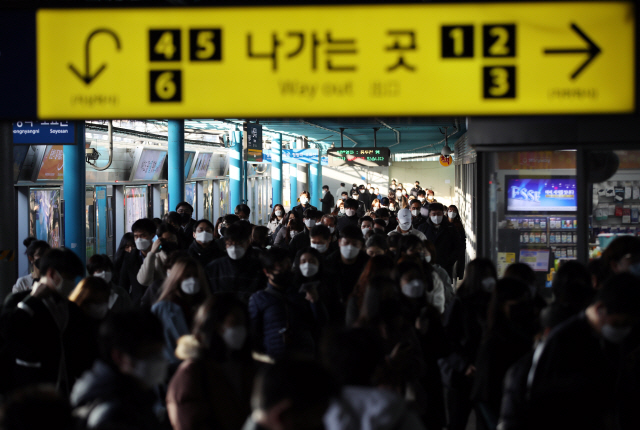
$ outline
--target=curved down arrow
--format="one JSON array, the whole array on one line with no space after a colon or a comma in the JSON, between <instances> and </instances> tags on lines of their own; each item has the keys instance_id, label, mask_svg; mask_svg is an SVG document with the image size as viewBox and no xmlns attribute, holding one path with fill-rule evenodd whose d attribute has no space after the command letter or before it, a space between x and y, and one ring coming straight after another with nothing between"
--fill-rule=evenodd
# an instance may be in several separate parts
<instances>
[{"instance_id":1,"label":"curved down arrow","mask_svg":"<svg viewBox=\"0 0 640 430\"><path fill-rule=\"evenodd\" d=\"M594 58L602 52L600 48L574 23L571 23L571 29L573 30L589 45L585 48L548 49L543 52L548 55L551 54L565 54L588 53L588 58L571 76L572 80L576 79L581 72L592 62Z\"/></svg>"},{"instance_id":2,"label":"curved down arrow","mask_svg":"<svg viewBox=\"0 0 640 430\"><path fill-rule=\"evenodd\" d=\"M115 41L118 52L121 48L118 36L110 29L97 29L89 35L85 43L85 70L82 74L73 64L69 64L69 68L88 86L108 65L102 64L98 70L92 74L90 70L90 43L93 37L101 33L105 33L111 36Z\"/></svg>"}]
</instances>

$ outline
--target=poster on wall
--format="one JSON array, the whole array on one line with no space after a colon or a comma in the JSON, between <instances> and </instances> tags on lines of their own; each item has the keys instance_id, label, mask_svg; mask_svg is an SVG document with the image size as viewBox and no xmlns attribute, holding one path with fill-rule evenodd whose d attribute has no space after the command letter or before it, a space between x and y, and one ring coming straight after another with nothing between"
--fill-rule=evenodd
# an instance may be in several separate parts
<instances>
[{"instance_id":1,"label":"poster on wall","mask_svg":"<svg viewBox=\"0 0 640 430\"><path fill-rule=\"evenodd\" d=\"M147 217L147 187L125 187L125 208L126 232L131 232L131 227L136 220Z\"/></svg>"},{"instance_id":2,"label":"poster on wall","mask_svg":"<svg viewBox=\"0 0 640 430\"><path fill-rule=\"evenodd\" d=\"M197 219L198 216L196 208L196 182L185 183L185 201L189 203L193 207L194 211L191 218Z\"/></svg>"},{"instance_id":3,"label":"poster on wall","mask_svg":"<svg viewBox=\"0 0 640 430\"><path fill-rule=\"evenodd\" d=\"M37 179L40 180L63 180L63 145L55 145L46 147L44 156Z\"/></svg>"},{"instance_id":4,"label":"poster on wall","mask_svg":"<svg viewBox=\"0 0 640 430\"><path fill-rule=\"evenodd\" d=\"M51 247L61 247L61 241L60 194L60 189L32 189L30 192L30 206L29 229L29 235L38 239L48 242Z\"/></svg>"},{"instance_id":5,"label":"poster on wall","mask_svg":"<svg viewBox=\"0 0 640 430\"><path fill-rule=\"evenodd\" d=\"M509 213L546 212L573 212L577 211L577 206L576 177L561 177L555 176L546 178L534 177L505 176L506 185L505 189L506 195L507 211Z\"/></svg>"}]
</instances>

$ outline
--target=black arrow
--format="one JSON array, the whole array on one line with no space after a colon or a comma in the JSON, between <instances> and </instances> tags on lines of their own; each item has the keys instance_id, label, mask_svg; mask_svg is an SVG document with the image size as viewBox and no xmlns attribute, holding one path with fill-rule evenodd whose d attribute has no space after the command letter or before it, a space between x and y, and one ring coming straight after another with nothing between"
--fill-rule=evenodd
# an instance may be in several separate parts
<instances>
[{"instance_id":1,"label":"black arrow","mask_svg":"<svg viewBox=\"0 0 640 430\"><path fill-rule=\"evenodd\" d=\"M90 69L90 43L93 37L101 33L105 33L112 36L116 43L117 50L120 50L120 42L118 37L112 30L106 29L97 29L90 34L87 39L85 45L85 71L83 75L73 64L69 64L69 68L83 81L88 85L108 66L105 64L101 65L99 69L95 73L91 74Z\"/></svg>"},{"instance_id":2,"label":"black arrow","mask_svg":"<svg viewBox=\"0 0 640 430\"><path fill-rule=\"evenodd\" d=\"M590 64L594 58L602 52L600 48L575 24L572 22L571 27L583 40L587 42L588 47L584 48L553 49L547 49L543 52L546 54L566 54L585 53L589 54L587 59L571 76L571 80L576 79L581 72Z\"/></svg>"}]
</instances>

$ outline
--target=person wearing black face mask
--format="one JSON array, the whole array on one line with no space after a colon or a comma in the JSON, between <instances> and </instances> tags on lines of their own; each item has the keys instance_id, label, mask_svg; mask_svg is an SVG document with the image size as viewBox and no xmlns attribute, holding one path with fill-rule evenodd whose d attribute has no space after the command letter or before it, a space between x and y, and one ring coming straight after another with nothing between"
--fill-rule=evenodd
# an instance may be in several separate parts
<instances>
[{"instance_id":1,"label":"person wearing black face mask","mask_svg":"<svg viewBox=\"0 0 640 430\"><path fill-rule=\"evenodd\" d=\"M264 274L268 280L266 288L253 294L249 301L249 309L252 331L255 335L254 344L259 350L276 360L292 353L313 356L316 350L316 339L322 326L326 324L327 314L317 293L304 295L292 288L291 260L287 251L279 248L273 248L260 254L260 259Z\"/></svg>"},{"instance_id":2,"label":"person wearing black face mask","mask_svg":"<svg viewBox=\"0 0 640 430\"><path fill-rule=\"evenodd\" d=\"M193 240L193 230L195 229L195 225L196 221L192 219L192 215L194 211L193 207L187 202L180 202L176 207L176 211L181 217L181 227L183 232L184 244L186 250Z\"/></svg>"}]
</instances>

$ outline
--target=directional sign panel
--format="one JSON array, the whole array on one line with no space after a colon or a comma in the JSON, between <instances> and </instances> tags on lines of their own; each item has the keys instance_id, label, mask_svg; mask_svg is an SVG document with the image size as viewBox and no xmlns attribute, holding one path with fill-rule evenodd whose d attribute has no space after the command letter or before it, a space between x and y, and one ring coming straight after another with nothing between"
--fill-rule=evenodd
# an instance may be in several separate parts
<instances>
[{"instance_id":1,"label":"directional sign panel","mask_svg":"<svg viewBox=\"0 0 640 430\"><path fill-rule=\"evenodd\" d=\"M635 112L635 16L632 2L603 2L387 5L214 8L39 10L37 16L38 117L67 119L177 117L182 118L404 115L483 115L615 113Z\"/></svg>"}]
</instances>

